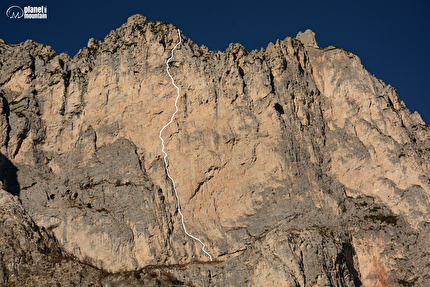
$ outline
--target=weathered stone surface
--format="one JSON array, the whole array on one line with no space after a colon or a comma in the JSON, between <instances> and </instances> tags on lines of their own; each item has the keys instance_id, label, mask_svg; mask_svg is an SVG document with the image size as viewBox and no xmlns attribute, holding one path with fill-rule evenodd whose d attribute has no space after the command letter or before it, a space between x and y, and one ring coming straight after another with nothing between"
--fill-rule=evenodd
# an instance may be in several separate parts
<instances>
[{"instance_id":1,"label":"weathered stone surface","mask_svg":"<svg viewBox=\"0 0 430 287\"><path fill-rule=\"evenodd\" d=\"M0 188L0 286L32 286L36 287L43 286L160 286L185 285L182 281L176 278L171 271L164 269L149 267L131 272L125 272L113 274L101 269L96 268L88 261L79 262L77 258L63 251L60 244L56 240L52 233L43 228L39 228L25 211L18 198Z\"/></svg>"},{"instance_id":2,"label":"weathered stone surface","mask_svg":"<svg viewBox=\"0 0 430 287\"><path fill-rule=\"evenodd\" d=\"M51 48L31 41L16 45L0 44L0 178L6 191L20 197L23 207L37 226L51 231L61 250L71 256L68 264L83 265L75 260L112 272L136 271L134 280L121 273L96 282L160 282L204 286L388 286L429 283L429 237L430 149L430 130L417 113L411 114L392 87L369 74L355 55L334 46L318 48L312 30L268 45L265 50L249 52L239 44L231 44L225 52L212 52L184 37L170 64L170 71L180 89L179 110L172 124L163 132L170 173L176 183L187 230L205 243L215 261L209 262L198 243L186 236L182 228L172 187L165 172L158 133L173 113L176 91L166 72L166 61L180 37L172 24L149 21L141 15L136 15L102 41L92 40L72 59L66 54L57 55ZM60 271L63 261L52 268Z\"/></svg>"},{"instance_id":3,"label":"weathered stone surface","mask_svg":"<svg viewBox=\"0 0 430 287\"><path fill-rule=\"evenodd\" d=\"M304 32L299 32L296 37L299 41L301 41L304 45L309 46L316 48L318 48L318 46L315 37L315 33L309 29L308 29Z\"/></svg>"}]
</instances>

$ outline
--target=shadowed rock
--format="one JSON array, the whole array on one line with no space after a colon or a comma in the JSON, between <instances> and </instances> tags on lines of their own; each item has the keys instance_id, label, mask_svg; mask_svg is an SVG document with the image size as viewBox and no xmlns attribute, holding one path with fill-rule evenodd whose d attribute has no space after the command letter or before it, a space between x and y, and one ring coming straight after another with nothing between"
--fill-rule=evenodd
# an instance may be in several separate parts
<instances>
[{"instance_id":1,"label":"shadowed rock","mask_svg":"<svg viewBox=\"0 0 430 287\"><path fill-rule=\"evenodd\" d=\"M18 196L20 195L20 185L17 178L17 172L18 170L14 164L5 156L1 153L0 154L0 180L2 183L2 188L13 195Z\"/></svg>"}]
</instances>

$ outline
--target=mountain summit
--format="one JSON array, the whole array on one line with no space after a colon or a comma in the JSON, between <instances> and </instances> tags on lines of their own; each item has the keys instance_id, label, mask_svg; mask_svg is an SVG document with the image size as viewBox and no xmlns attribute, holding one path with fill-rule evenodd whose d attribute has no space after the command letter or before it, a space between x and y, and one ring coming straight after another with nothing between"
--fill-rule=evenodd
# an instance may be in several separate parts
<instances>
[{"instance_id":1,"label":"mountain summit","mask_svg":"<svg viewBox=\"0 0 430 287\"><path fill-rule=\"evenodd\" d=\"M173 121L163 132L170 175L174 178L187 231L202 240L214 260L210 262L199 244L184 234L173 188L165 170L159 133L175 111L176 90L166 71L166 62L179 39L177 28L172 24L148 21L143 15L135 15L101 41L93 39L73 58L31 40L18 44L0 43L0 178L3 190L0 194L0 284L15 286L67 285L82 286L145 286L168 285L204 286L414 286L424 286L430 284L430 202L430 129L417 113L410 113L394 88L368 73L356 55L335 46L319 48L311 30L269 44L266 49L248 51L239 44L231 44L225 52L211 51L183 36L168 69L179 89L178 112Z\"/></svg>"}]
</instances>

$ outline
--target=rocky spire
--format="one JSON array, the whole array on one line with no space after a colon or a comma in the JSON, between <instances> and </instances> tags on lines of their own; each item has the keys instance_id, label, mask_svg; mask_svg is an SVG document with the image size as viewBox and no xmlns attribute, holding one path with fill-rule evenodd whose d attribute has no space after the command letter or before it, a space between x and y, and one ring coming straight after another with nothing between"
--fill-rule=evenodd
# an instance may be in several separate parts
<instances>
[{"instance_id":1,"label":"rocky spire","mask_svg":"<svg viewBox=\"0 0 430 287\"><path fill-rule=\"evenodd\" d=\"M315 38L315 34L312 30L308 29L304 32L299 32L296 37L299 41L301 41L304 45L309 46L316 48L318 48L317 42L316 42Z\"/></svg>"}]
</instances>

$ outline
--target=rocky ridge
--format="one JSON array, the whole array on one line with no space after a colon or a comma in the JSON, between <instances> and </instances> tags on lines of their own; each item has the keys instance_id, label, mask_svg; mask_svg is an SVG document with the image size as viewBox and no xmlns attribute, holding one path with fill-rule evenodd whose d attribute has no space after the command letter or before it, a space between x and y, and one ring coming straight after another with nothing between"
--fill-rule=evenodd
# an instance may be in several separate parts
<instances>
[{"instance_id":1,"label":"rocky ridge","mask_svg":"<svg viewBox=\"0 0 430 287\"><path fill-rule=\"evenodd\" d=\"M8 218L6 210L0 217L2 226L8 222L24 223L22 231L2 235L0 283L15 286L30 276L9 259L16 255L27 266L41 266L32 276L54 272L70 265L87 272L78 279L63 271L56 278L81 286L92 284L120 284L124 286L158 284L212 286L421 286L430 282L429 249L430 131L417 113L411 114L393 87L370 75L355 55L335 46L319 48L311 30L269 45L266 49L250 52L238 44L231 44L225 52L211 51L184 37L169 67L181 92L177 117L164 133L170 173L175 180L188 231L203 240L215 260L209 263L199 245L186 237L182 229L171 184L165 173L158 132L174 111L175 91L165 70L165 62L179 39L175 25L161 22L151 22L141 15L136 15L102 41L90 39L87 46L72 59L66 54L57 55L51 48L30 40L17 45L0 43L0 179L6 192L1 192L2 208L17 210L19 217ZM16 250L31 250L31 259ZM8 248L18 242L22 248Z\"/></svg>"}]
</instances>

